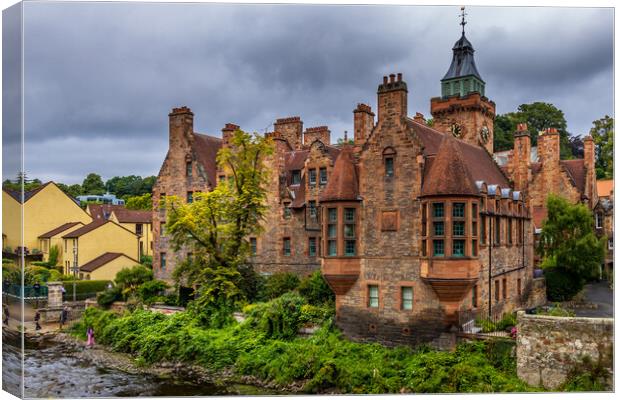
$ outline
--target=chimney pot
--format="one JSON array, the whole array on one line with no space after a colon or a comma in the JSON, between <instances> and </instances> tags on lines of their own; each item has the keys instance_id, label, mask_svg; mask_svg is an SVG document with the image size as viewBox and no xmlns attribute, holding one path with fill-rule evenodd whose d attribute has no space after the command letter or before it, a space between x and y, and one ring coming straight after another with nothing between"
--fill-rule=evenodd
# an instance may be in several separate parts
<instances>
[{"instance_id":1,"label":"chimney pot","mask_svg":"<svg viewBox=\"0 0 620 400\"><path fill-rule=\"evenodd\" d=\"M384 76L383 79L383 84L387 84L388 83L388 79L387 76Z\"/></svg>"},{"instance_id":2,"label":"chimney pot","mask_svg":"<svg viewBox=\"0 0 620 400\"><path fill-rule=\"evenodd\" d=\"M395 74L391 74L389 75L390 77L390 83L394 83L395 79Z\"/></svg>"},{"instance_id":3,"label":"chimney pot","mask_svg":"<svg viewBox=\"0 0 620 400\"><path fill-rule=\"evenodd\" d=\"M397 76L397 80L398 82L402 81L402 73L398 73Z\"/></svg>"}]
</instances>

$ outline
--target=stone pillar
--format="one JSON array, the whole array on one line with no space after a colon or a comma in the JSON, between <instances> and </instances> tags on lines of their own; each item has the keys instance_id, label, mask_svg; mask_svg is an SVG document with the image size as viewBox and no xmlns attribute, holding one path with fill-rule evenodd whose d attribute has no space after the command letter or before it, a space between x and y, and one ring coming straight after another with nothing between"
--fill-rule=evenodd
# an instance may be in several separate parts
<instances>
[{"instance_id":1,"label":"stone pillar","mask_svg":"<svg viewBox=\"0 0 620 400\"><path fill-rule=\"evenodd\" d=\"M61 282L47 282L48 292L48 308L62 307L63 303L63 291L62 293L63 283Z\"/></svg>"}]
</instances>

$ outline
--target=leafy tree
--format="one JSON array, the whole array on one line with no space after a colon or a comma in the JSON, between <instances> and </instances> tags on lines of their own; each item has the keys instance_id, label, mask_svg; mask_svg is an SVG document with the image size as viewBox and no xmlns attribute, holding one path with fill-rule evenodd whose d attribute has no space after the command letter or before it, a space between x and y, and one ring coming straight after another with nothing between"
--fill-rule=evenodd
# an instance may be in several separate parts
<instances>
[{"instance_id":1,"label":"leafy tree","mask_svg":"<svg viewBox=\"0 0 620 400\"><path fill-rule=\"evenodd\" d=\"M594 232L592 212L583 204L570 204L567 200L555 195L550 195L547 200L547 218L543 223L541 237L538 250L543 259L542 268L561 268L573 275L583 284L586 280L595 277L599 267L604 259L606 238L598 239Z\"/></svg>"},{"instance_id":2,"label":"leafy tree","mask_svg":"<svg viewBox=\"0 0 620 400\"><path fill-rule=\"evenodd\" d=\"M303 279L298 286L299 293L307 299L310 304L317 305L322 305L326 303L333 303L335 301L335 297L334 293L323 277L320 271L315 271L313 274Z\"/></svg>"},{"instance_id":3,"label":"leafy tree","mask_svg":"<svg viewBox=\"0 0 620 400\"><path fill-rule=\"evenodd\" d=\"M541 102L535 102L530 104L521 104L516 112L496 116L494 124L494 145L495 151L506 150L512 148L513 138L513 134L518 123L527 123L532 139L532 145L537 145L538 133L539 132L551 127L556 128L560 135L560 154L562 159L573 158L569 144L566 119L565 121L564 113L552 104Z\"/></svg>"},{"instance_id":4,"label":"leafy tree","mask_svg":"<svg viewBox=\"0 0 620 400\"><path fill-rule=\"evenodd\" d=\"M105 186L102 180L101 176L95 173L89 173L82 183L82 192L85 194L97 195L101 195L105 193Z\"/></svg>"},{"instance_id":5,"label":"leafy tree","mask_svg":"<svg viewBox=\"0 0 620 400\"><path fill-rule=\"evenodd\" d=\"M594 141L595 145L596 167L597 179L609 179L613 178L613 148L614 126L614 119L606 115L606 116L593 122L593 126L590 131L590 133Z\"/></svg>"},{"instance_id":6,"label":"leafy tree","mask_svg":"<svg viewBox=\"0 0 620 400\"><path fill-rule=\"evenodd\" d=\"M132 175L121 177L117 176L110 179L106 182L105 187L110 193L114 193L118 197L126 198L133 196L141 196L147 193L151 193L156 179L154 176L150 176L143 179L141 176Z\"/></svg>"},{"instance_id":7,"label":"leafy tree","mask_svg":"<svg viewBox=\"0 0 620 400\"><path fill-rule=\"evenodd\" d=\"M570 135L568 141L569 139L569 145L571 152L572 156L575 158L583 158L584 156L584 145L583 141L581 137L577 135Z\"/></svg>"},{"instance_id":8,"label":"leafy tree","mask_svg":"<svg viewBox=\"0 0 620 400\"><path fill-rule=\"evenodd\" d=\"M120 287L125 298L131 297L135 294L138 287L144 283L153 280L153 271L142 265L136 265L130 268L123 268L116 274L115 283Z\"/></svg>"},{"instance_id":9,"label":"leafy tree","mask_svg":"<svg viewBox=\"0 0 620 400\"><path fill-rule=\"evenodd\" d=\"M56 183L59 188L65 193L70 196L75 198L76 197L82 194L82 189L81 185L77 184L70 185L70 186L63 183Z\"/></svg>"},{"instance_id":10,"label":"leafy tree","mask_svg":"<svg viewBox=\"0 0 620 400\"><path fill-rule=\"evenodd\" d=\"M140 210L153 210L152 197L152 193L146 193L140 196L131 196L126 198L125 204L127 209Z\"/></svg>"},{"instance_id":11,"label":"leafy tree","mask_svg":"<svg viewBox=\"0 0 620 400\"><path fill-rule=\"evenodd\" d=\"M300 282L299 278L296 275L289 272L276 273L268 277L265 282L261 297L266 300L270 300L280 296L287 292L295 290L299 286Z\"/></svg>"},{"instance_id":12,"label":"leafy tree","mask_svg":"<svg viewBox=\"0 0 620 400\"><path fill-rule=\"evenodd\" d=\"M341 146L345 144L350 144L348 145L354 144L354 140L349 138L346 139L346 140L343 138L339 138L337 141L337 146Z\"/></svg>"},{"instance_id":13,"label":"leafy tree","mask_svg":"<svg viewBox=\"0 0 620 400\"><path fill-rule=\"evenodd\" d=\"M434 123L434 119L433 118L430 118L426 119L426 125L430 127L433 127Z\"/></svg>"},{"instance_id":14,"label":"leafy tree","mask_svg":"<svg viewBox=\"0 0 620 400\"><path fill-rule=\"evenodd\" d=\"M167 231L174 249L178 250L184 247L192 250L194 257L180 264L173 272L173 276L177 282L191 282L198 287L195 294L196 302L204 312L216 313L217 310L230 310L235 303L243 298L244 294L239 289L241 277L239 270L249 254L249 243L247 238L260 232L261 228L260 223L268 209L265 203L269 171L265 161L273 152L272 141L257 134L253 135L237 130L231 139L231 146L220 150L217 159L220 166L232 179L220 182L213 191L206 193L196 193L192 203L187 204L174 197L167 198L166 205L168 212Z\"/></svg>"},{"instance_id":15,"label":"leafy tree","mask_svg":"<svg viewBox=\"0 0 620 400\"><path fill-rule=\"evenodd\" d=\"M52 245L49 250L48 261L48 265L53 268L53 267L57 266L59 259L60 249L58 245Z\"/></svg>"},{"instance_id":16,"label":"leafy tree","mask_svg":"<svg viewBox=\"0 0 620 400\"><path fill-rule=\"evenodd\" d=\"M36 189L41 186L42 186L42 182L36 178L31 180L27 178L26 173L19 172L14 181L7 179L3 182L3 188L9 190L20 192L22 188L22 180L23 178L24 191L28 191Z\"/></svg>"},{"instance_id":17,"label":"leafy tree","mask_svg":"<svg viewBox=\"0 0 620 400\"><path fill-rule=\"evenodd\" d=\"M159 280L153 280L145 282L138 287L137 292L138 296L142 302L146 304L150 304L155 301L162 297L165 291L169 286L166 282Z\"/></svg>"}]
</instances>

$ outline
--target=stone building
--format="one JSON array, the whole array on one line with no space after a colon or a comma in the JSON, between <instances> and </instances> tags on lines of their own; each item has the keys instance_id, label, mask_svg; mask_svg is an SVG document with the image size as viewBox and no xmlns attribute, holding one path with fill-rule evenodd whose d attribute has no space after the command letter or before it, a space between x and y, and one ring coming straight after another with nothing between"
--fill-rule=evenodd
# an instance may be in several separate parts
<instances>
[{"instance_id":1,"label":"stone building","mask_svg":"<svg viewBox=\"0 0 620 400\"><path fill-rule=\"evenodd\" d=\"M613 272L614 221L613 215L614 213L614 180L598 180L597 186L598 201L594 208L595 228L598 237L606 237L607 241L606 246L606 254L604 264L601 273L602 277L608 279L612 278Z\"/></svg>"},{"instance_id":2,"label":"stone building","mask_svg":"<svg viewBox=\"0 0 620 400\"><path fill-rule=\"evenodd\" d=\"M462 324L461 315L496 314L526 305L532 284L532 229L523 191L513 188L509 179L492 157L494 103L484 96L485 85L474 64L473 47L463 34L455 46L453 64L441 83L442 97L430 99L435 126L429 127L420 113L408 118L408 87L400 73L384 77L377 90L377 115L368 104L358 104L353 111L353 144L331 146L329 129L324 126L304 129L300 117L276 119L273 132L266 134L274 140L275 153L268 161L273 176L268 188L268 211L262 236L248 238L252 249L252 265L264 275L286 270L303 276L319 268L336 295L337 323L349 337L393 343L415 343L432 339L451 326ZM174 194L191 202L193 192L211 190L225 175L216 167L215 156L238 126L226 123L221 139L193 132L193 113L184 106L170 113L170 147L153 192L156 209L161 196ZM154 212L154 269L157 276L168 280L176 262L187 254L172 254L164 233L165 209Z\"/></svg>"}]
</instances>

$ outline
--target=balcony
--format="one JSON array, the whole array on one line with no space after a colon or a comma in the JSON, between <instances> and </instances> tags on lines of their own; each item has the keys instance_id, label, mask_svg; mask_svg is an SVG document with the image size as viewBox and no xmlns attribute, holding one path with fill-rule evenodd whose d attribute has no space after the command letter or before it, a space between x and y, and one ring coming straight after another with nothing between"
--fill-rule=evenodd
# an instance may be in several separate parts
<instances>
[{"instance_id":1,"label":"balcony","mask_svg":"<svg viewBox=\"0 0 620 400\"><path fill-rule=\"evenodd\" d=\"M322 261L322 274L336 295L345 295L358 279L360 272L360 262L359 258L324 258Z\"/></svg>"},{"instance_id":2,"label":"balcony","mask_svg":"<svg viewBox=\"0 0 620 400\"><path fill-rule=\"evenodd\" d=\"M480 263L478 259L446 259L438 260L435 259L431 260L422 260L420 274L423 281L430 285L442 302L456 302L461 301L478 279L480 271Z\"/></svg>"}]
</instances>

